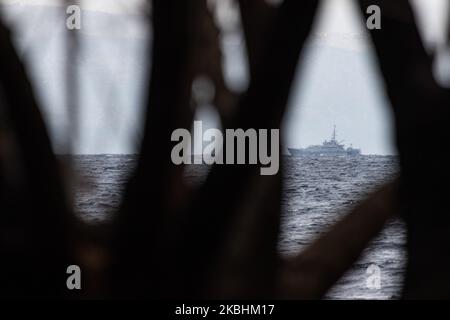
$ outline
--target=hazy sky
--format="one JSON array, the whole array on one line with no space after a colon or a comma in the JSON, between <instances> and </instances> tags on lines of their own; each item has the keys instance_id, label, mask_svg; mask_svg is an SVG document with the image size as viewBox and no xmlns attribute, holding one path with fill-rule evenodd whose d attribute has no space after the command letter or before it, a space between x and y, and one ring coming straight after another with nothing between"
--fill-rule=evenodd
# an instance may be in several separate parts
<instances>
[{"instance_id":1,"label":"hazy sky","mask_svg":"<svg viewBox=\"0 0 450 320\"><path fill-rule=\"evenodd\" d=\"M351 143L355 146L362 148L363 153L391 154L396 152L392 144L391 115L380 76L376 67L371 45L366 36L365 23L353 2L349 0L328 0L323 4L322 13L307 47L304 62L299 68L299 72L290 104L291 108L286 118L286 146L304 147L311 144L317 144L330 137L333 123L338 126L338 138L344 140L347 145ZM447 9L447 0L417 0L413 2L423 35L430 47L443 43Z\"/></svg>"},{"instance_id":2,"label":"hazy sky","mask_svg":"<svg viewBox=\"0 0 450 320\"><path fill-rule=\"evenodd\" d=\"M321 14L304 53L304 61L299 67L290 102L290 110L286 117L286 147L302 147L320 142L330 136L333 124L338 127L338 138L363 149L363 153L391 154L396 151L392 148L390 128L391 116L378 71L375 66L371 46L366 37L365 23L352 0L328 0L322 2ZM144 56L143 36L145 27L123 15L140 13L145 0L83 0L81 4L82 9L92 13L85 15L83 34L87 35L86 55L81 58L84 85L83 105L88 111L82 121L84 135L77 145L77 151L83 153L125 153L134 151L138 121L136 113L140 99L134 98L139 91L133 78L142 77ZM4 4L10 4L6 17L23 25L18 32L24 55L34 62L34 72L40 97L51 107L47 111L54 124L62 126L60 118L62 99L61 74L63 70L61 47L62 43L61 22L60 18L32 19L43 12L34 14L37 9L60 6L61 0L0 0ZM443 44L448 0L413 0L422 33L430 48ZM242 53L243 44L241 40L226 43L227 73L232 85L242 80L245 76ZM215 0L222 4L229 0ZM103 13L113 14L112 18Z\"/></svg>"}]
</instances>

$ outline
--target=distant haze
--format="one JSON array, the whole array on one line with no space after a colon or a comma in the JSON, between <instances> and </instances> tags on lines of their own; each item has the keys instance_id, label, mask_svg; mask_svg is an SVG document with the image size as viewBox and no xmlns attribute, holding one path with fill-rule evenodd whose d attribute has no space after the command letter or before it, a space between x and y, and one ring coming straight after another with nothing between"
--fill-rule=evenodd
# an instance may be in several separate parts
<instances>
[{"instance_id":1,"label":"distant haze","mask_svg":"<svg viewBox=\"0 0 450 320\"><path fill-rule=\"evenodd\" d=\"M366 154L392 154L396 152L392 142L392 119L390 109L365 29L365 22L350 0L329 0L324 2L321 15L306 47L290 100L290 109L285 118L285 147L304 147L311 144L318 144L330 137L333 125L337 126L338 139L361 149ZM141 107L145 98L144 87L149 54L146 50L150 38L147 27L140 14L144 0L90 0L82 2L83 13L83 28L81 34L83 51L79 61L80 65L82 99L81 134L74 143L74 152L79 153L135 153L141 124ZM58 138L67 126L67 119L64 109L64 60L65 10L57 0L0 0L0 4L4 4L6 20L13 26L21 55L27 60L40 99L46 107L45 114L50 123L56 147L62 142ZM426 45L431 49L442 46L445 36L444 30L447 0L414 0ZM227 80L233 87L245 82L245 61L239 52L243 52L243 40L225 42Z\"/></svg>"}]
</instances>

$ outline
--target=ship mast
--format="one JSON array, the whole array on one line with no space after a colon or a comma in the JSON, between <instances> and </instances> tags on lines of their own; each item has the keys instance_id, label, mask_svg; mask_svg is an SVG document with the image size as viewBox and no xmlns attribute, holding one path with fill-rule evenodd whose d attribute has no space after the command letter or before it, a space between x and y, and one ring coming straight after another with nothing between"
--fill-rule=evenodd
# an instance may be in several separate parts
<instances>
[{"instance_id":1,"label":"ship mast","mask_svg":"<svg viewBox=\"0 0 450 320\"><path fill-rule=\"evenodd\" d=\"M336 125L334 125L332 137L332 140L336 140Z\"/></svg>"}]
</instances>

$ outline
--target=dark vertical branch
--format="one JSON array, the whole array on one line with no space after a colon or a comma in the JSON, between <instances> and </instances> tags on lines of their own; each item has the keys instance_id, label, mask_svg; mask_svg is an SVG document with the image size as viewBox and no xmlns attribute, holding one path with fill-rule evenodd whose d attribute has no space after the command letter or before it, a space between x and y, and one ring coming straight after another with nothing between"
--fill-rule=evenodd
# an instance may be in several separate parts
<instances>
[{"instance_id":1,"label":"dark vertical branch","mask_svg":"<svg viewBox=\"0 0 450 320\"><path fill-rule=\"evenodd\" d=\"M259 167L250 165L240 166L214 166L204 186L195 197L187 219L177 234L176 257L175 265L183 266L181 279L175 279L184 287L179 290L184 296L189 292L195 296L202 295L208 269L217 257L226 237L226 232L236 217L236 207L242 199L243 192L259 174ZM318 1L306 1L300 2L287 0L282 5L271 33L266 35L269 39L265 48L263 56L257 63L255 75L251 82L248 92L244 95L231 128L259 128L274 129L279 127L286 105L291 84L294 76L299 55L311 27ZM270 177L260 177L260 179L270 179ZM211 208L216 209L212 213ZM268 282L267 287L272 286Z\"/></svg>"},{"instance_id":2,"label":"dark vertical branch","mask_svg":"<svg viewBox=\"0 0 450 320\"><path fill-rule=\"evenodd\" d=\"M267 39L266 36L266 32L269 32L273 26L274 18L276 17L277 9L270 5L266 1L254 0L239 0L239 3L241 15L242 25L245 37L251 75L254 74L256 67L258 58L261 58L261 55L264 49L264 43Z\"/></svg>"},{"instance_id":3,"label":"dark vertical branch","mask_svg":"<svg viewBox=\"0 0 450 320\"><path fill-rule=\"evenodd\" d=\"M445 158L429 154L428 150L439 150L444 142L450 140L450 135L447 128L450 111L448 105L450 101L448 92L437 85L432 72L432 59L427 53L421 40L412 9L407 0L391 1L360 1L361 7L365 11L368 5L376 4L380 6L382 13L382 29L371 32L381 70L389 97L395 114L397 145L400 155L402 174L402 186L401 190L404 215L408 228L408 267L403 297L412 298L450 298L448 287L450 280L448 273L450 267L450 256L444 253L450 250L450 214L446 200L448 187L442 182L450 179L450 174Z\"/></svg>"},{"instance_id":4,"label":"dark vertical branch","mask_svg":"<svg viewBox=\"0 0 450 320\"><path fill-rule=\"evenodd\" d=\"M213 266L208 279L209 285L207 292L207 297L224 298L261 298L274 297L275 288L273 282L277 276L278 238L280 219L280 206L282 173L264 178L254 177L247 183L248 187L243 192L241 200L235 209L235 219L230 225L222 247L218 247Z\"/></svg>"},{"instance_id":5,"label":"dark vertical branch","mask_svg":"<svg viewBox=\"0 0 450 320\"><path fill-rule=\"evenodd\" d=\"M189 2L172 0L154 0L152 8L153 36L151 74L144 135L136 171L126 191L123 204L116 222L117 228L117 235L113 245L114 251L113 280L115 292L125 297L137 297L148 296L149 284L153 289L152 294L158 294L158 289L154 285L155 278L159 276L162 270L158 270L159 262L154 256L162 244L157 240L164 237L166 223L174 209L180 206L184 192L179 178L183 169L174 165L171 160L171 135L174 130L180 128L190 129L193 111L190 107L192 73L189 66L190 58L189 38L191 18Z\"/></svg>"},{"instance_id":6,"label":"dark vertical branch","mask_svg":"<svg viewBox=\"0 0 450 320\"><path fill-rule=\"evenodd\" d=\"M53 153L49 137L24 68L17 55L8 30L0 24L0 83L4 98L5 115L8 119L17 141L19 156L24 178L23 192L15 201L14 208L8 208L2 209L2 215L8 215L13 218L6 224L2 223L2 230L16 231L17 241L8 247L6 254L2 256L2 268L9 269L1 273L8 276L6 283L2 283L2 294L36 297L60 297L65 289L65 272L68 265L68 258L67 225L70 211L66 201L66 197L56 159Z\"/></svg>"}]
</instances>

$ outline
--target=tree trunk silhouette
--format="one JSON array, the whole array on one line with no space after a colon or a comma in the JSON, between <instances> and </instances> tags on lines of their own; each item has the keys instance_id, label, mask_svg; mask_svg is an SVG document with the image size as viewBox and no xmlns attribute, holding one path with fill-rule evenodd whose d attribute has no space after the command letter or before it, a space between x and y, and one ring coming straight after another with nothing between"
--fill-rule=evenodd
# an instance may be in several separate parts
<instances>
[{"instance_id":1,"label":"tree trunk silhouette","mask_svg":"<svg viewBox=\"0 0 450 320\"><path fill-rule=\"evenodd\" d=\"M6 236L0 248L2 259L0 272L3 276L0 295L4 297L35 297L44 298L61 296L66 290L66 269L69 264L68 227L70 212L58 164L51 147L50 141L30 84L23 66L14 50L9 32L4 25L0 23L0 93L2 114L6 119L16 145L14 160L20 171L20 183L14 191L9 188L9 194L2 194L6 199L2 203L0 231Z\"/></svg>"},{"instance_id":2,"label":"tree trunk silhouette","mask_svg":"<svg viewBox=\"0 0 450 320\"><path fill-rule=\"evenodd\" d=\"M402 212L408 227L408 264L404 290L404 298L450 298L450 277L448 273L450 266L450 216L445 201L448 188L445 183L450 176L445 156L431 155L427 150L438 150L449 137L447 123L450 113L448 106L450 101L449 91L438 86L432 72L432 59L425 49L419 34L411 6L407 0L394 1L360 1L363 10L371 3L382 7L383 19L382 29L371 31L372 37L389 98L392 105L395 117L397 147L399 151L402 174L401 189Z\"/></svg>"}]
</instances>

